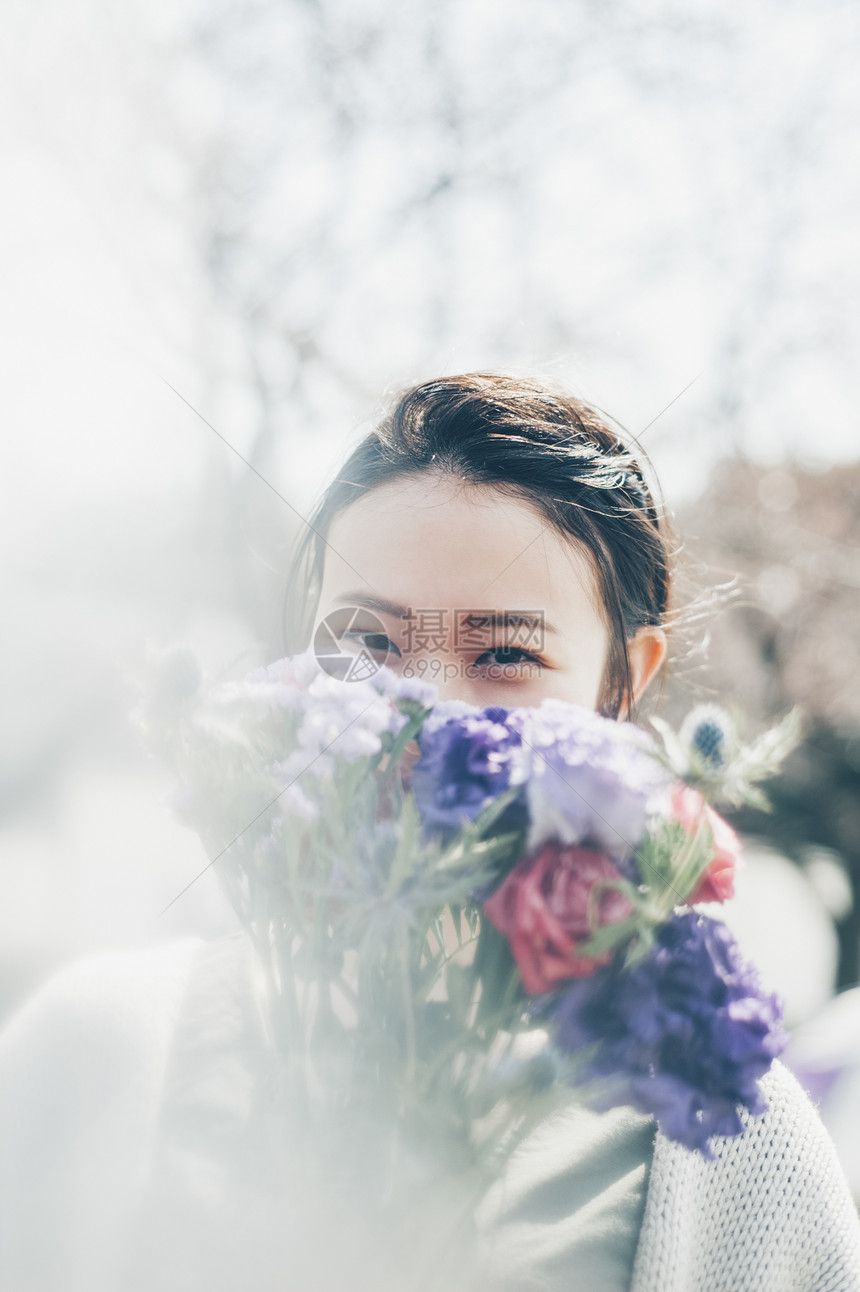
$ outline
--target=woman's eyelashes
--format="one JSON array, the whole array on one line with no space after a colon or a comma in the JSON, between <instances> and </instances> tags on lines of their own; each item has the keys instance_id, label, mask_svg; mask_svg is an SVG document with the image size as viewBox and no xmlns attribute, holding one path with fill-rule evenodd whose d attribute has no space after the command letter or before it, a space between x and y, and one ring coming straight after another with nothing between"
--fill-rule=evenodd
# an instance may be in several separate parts
<instances>
[{"instance_id":1,"label":"woman's eyelashes","mask_svg":"<svg viewBox=\"0 0 860 1292\"><path fill-rule=\"evenodd\" d=\"M514 669L525 664L539 668L546 667L545 661L540 657L519 647L507 645L502 645L488 649L475 660L475 667L484 664L490 667ZM489 660L490 656L495 656L495 660Z\"/></svg>"},{"instance_id":2,"label":"woman's eyelashes","mask_svg":"<svg viewBox=\"0 0 860 1292\"><path fill-rule=\"evenodd\" d=\"M468 670L488 670L502 680L518 680L534 672L548 667L547 661L534 653L513 645L499 644L484 651L468 666ZM395 642L385 634L371 631L352 630L344 633L341 640L353 640L370 653L398 659L403 659L402 652Z\"/></svg>"},{"instance_id":3,"label":"woman's eyelashes","mask_svg":"<svg viewBox=\"0 0 860 1292\"><path fill-rule=\"evenodd\" d=\"M393 654L400 659L401 655L399 647L386 635L378 632L354 630L343 634L340 640L357 639L364 649L371 653L387 655Z\"/></svg>"}]
</instances>

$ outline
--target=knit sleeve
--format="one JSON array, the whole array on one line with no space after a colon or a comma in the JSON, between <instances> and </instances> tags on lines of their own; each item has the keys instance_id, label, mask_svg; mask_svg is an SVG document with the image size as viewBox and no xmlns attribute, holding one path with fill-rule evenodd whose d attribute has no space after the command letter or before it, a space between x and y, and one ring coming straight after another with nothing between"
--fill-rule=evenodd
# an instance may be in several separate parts
<instances>
[{"instance_id":1,"label":"knit sleeve","mask_svg":"<svg viewBox=\"0 0 860 1292\"><path fill-rule=\"evenodd\" d=\"M711 1163L658 1133L649 1188L630 1292L860 1292L860 1220L832 1141L815 1106L792 1072L777 1059L761 1082L770 1107L756 1118L744 1113L745 1134L711 1140L717 1158Z\"/></svg>"}]
</instances>

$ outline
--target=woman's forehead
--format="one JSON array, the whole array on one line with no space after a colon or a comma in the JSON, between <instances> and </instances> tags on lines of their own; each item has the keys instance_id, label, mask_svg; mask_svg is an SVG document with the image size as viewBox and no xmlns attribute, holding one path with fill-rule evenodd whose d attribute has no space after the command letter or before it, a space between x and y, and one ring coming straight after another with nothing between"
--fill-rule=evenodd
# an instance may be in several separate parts
<instances>
[{"instance_id":1,"label":"woman's forehead","mask_svg":"<svg viewBox=\"0 0 860 1292\"><path fill-rule=\"evenodd\" d=\"M558 628L600 607L593 564L581 542L561 536L534 504L486 486L468 484L429 473L385 483L374 489L338 514L329 531L324 564L323 599L330 603L362 588L398 604L412 606L540 610Z\"/></svg>"}]
</instances>

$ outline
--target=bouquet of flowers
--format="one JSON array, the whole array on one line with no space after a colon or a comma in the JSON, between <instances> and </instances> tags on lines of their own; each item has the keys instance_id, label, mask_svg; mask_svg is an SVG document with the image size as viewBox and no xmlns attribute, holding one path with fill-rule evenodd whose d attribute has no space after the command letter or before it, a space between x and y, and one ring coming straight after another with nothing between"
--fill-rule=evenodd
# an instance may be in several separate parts
<instances>
[{"instance_id":1,"label":"bouquet of flowers","mask_svg":"<svg viewBox=\"0 0 860 1292\"><path fill-rule=\"evenodd\" d=\"M724 923L695 907L730 898L741 855L737 835L711 805L763 801L758 783L772 773L798 736L796 713L751 744L742 745L728 716L715 706L698 706L677 732L654 719L658 737L559 700L536 707L479 707L458 701L439 701L434 686L379 668L361 681L332 677L309 652L256 669L241 680L205 686L193 659L180 648L166 655L133 715L151 751L169 762L179 782L171 801L178 817L198 831L256 950L293 1159L302 1147L308 1191L314 1178L329 1202L340 1185L378 1218L422 1211L415 1198L445 1199L452 1228L468 1224L469 1206L501 1169L509 1154L549 1108L572 1096L601 1111L623 1103L653 1116L665 1134L711 1159L710 1137L742 1134L741 1108L757 1115L767 1107L758 1083L786 1042L779 999L763 987ZM406 1226L403 1250L418 1253L422 1231Z\"/></svg>"}]
</instances>

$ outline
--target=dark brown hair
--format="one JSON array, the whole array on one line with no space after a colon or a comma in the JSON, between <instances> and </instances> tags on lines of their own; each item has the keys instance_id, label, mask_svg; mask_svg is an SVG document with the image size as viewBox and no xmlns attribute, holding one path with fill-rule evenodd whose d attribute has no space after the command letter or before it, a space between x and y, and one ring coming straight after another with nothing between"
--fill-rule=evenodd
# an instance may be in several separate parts
<instances>
[{"instance_id":1,"label":"dark brown hair","mask_svg":"<svg viewBox=\"0 0 860 1292\"><path fill-rule=\"evenodd\" d=\"M375 487L394 479L430 470L442 471L465 483L488 486L533 505L559 535L580 541L590 552L610 631L610 647L599 705L601 712L616 717L632 689L627 643L641 625L665 625L669 608L671 531L637 458L606 416L552 383L495 372L477 372L424 382L401 393L388 415L354 449L314 510L294 558L285 601L285 647L290 654L307 647L322 580L327 534L336 514Z\"/></svg>"}]
</instances>

